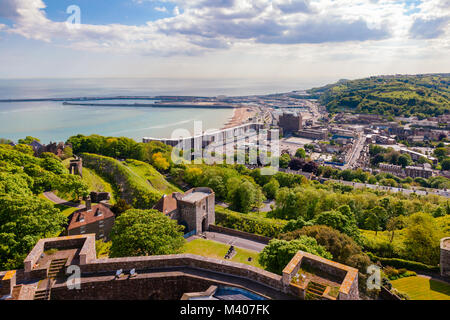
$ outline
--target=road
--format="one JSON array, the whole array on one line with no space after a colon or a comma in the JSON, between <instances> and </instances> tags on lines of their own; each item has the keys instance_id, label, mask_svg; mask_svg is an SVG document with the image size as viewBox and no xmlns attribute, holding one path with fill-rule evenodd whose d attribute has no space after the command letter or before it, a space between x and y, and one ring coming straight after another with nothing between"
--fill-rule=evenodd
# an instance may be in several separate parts
<instances>
[{"instance_id":1,"label":"road","mask_svg":"<svg viewBox=\"0 0 450 320\"><path fill-rule=\"evenodd\" d=\"M76 208L81 208L79 209L86 207L82 204L79 204L67 201L67 200L62 199L57 196L52 192L44 192L44 194L43 195L49 200L54 203Z\"/></svg>"},{"instance_id":2,"label":"road","mask_svg":"<svg viewBox=\"0 0 450 320\"><path fill-rule=\"evenodd\" d=\"M361 152L364 147L366 137L361 133L358 134L358 139L355 141L354 146L352 149L351 154L347 162L343 167L345 169L350 169L354 168L355 165L360 156Z\"/></svg>"},{"instance_id":3,"label":"road","mask_svg":"<svg viewBox=\"0 0 450 320\"><path fill-rule=\"evenodd\" d=\"M205 232L206 239L211 240L229 245L232 245L236 247L245 249L258 252L262 251L266 245L262 243L250 240L245 239L224 234L215 232Z\"/></svg>"}]
</instances>

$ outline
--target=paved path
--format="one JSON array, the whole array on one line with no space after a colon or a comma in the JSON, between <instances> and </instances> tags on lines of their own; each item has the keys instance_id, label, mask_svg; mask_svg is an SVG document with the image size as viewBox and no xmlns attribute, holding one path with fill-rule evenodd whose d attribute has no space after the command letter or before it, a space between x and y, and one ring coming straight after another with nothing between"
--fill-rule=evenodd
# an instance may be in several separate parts
<instances>
[{"instance_id":1,"label":"paved path","mask_svg":"<svg viewBox=\"0 0 450 320\"><path fill-rule=\"evenodd\" d=\"M206 236L206 239L211 240L229 245L232 245L236 247L254 251L259 252L263 250L266 245L262 243L233 236L228 235L220 233L212 232L205 232Z\"/></svg>"},{"instance_id":2,"label":"paved path","mask_svg":"<svg viewBox=\"0 0 450 320\"><path fill-rule=\"evenodd\" d=\"M445 278L440 276L432 275L421 274L417 273L417 276L420 277L424 278L429 279L443 283L447 285L450 285L450 282Z\"/></svg>"},{"instance_id":3,"label":"paved path","mask_svg":"<svg viewBox=\"0 0 450 320\"><path fill-rule=\"evenodd\" d=\"M79 209L86 207L82 204L79 204L75 203L62 199L57 196L52 192L44 192L44 194L43 195L49 200L54 203L76 208L81 208Z\"/></svg>"}]
</instances>

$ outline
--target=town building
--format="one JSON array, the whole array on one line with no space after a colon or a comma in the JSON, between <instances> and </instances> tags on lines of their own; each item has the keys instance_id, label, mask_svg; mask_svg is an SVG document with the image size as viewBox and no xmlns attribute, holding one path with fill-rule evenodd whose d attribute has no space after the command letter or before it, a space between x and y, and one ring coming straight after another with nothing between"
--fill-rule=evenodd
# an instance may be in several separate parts
<instances>
[{"instance_id":1,"label":"town building","mask_svg":"<svg viewBox=\"0 0 450 320\"><path fill-rule=\"evenodd\" d=\"M405 174L403 169L402 166L385 163L381 163L380 162L379 167L382 172L385 172L393 174L397 176L404 176Z\"/></svg>"},{"instance_id":2,"label":"town building","mask_svg":"<svg viewBox=\"0 0 450 320\"><path fill-rule=\"evenodd\" d=\"M302 117L300 113L286 112L285 112L279 116L279 126L283 131L285 133L290 133L297 132L303 128L302 121Z\"/></svg>"},{"instance_id":3,"label":"town building","mask_svg":"<svg viewBox=\"0 0 450 320\"><path fill-rule=\"evenodd\" d=\"M310 139L317 140L326 140L328 136L328 130L325 128L315 129L311 128L309 129L305 129L299 130L296 134L297 136Z\"/></svg>"},{"instance_id":4,"label":"town building","mask_svg":"<svg viewBox=\"0 0 450 320\"><path fill-rule=\"evenodd\" d=\"M200 234L208 231L209 225L215 224L215 195L212 189L200 187L191 189L184 193L175 192L169 195L165 195L157 202L153 208L163 213L172 219L177 220L179 224L185 226L184 234Z\"/></svg>"},{"instance_id":5,"label":"town building","mask_svg":"<svg viewBox=\"0 0 450 320\"><path fill-rule=\"evenodd\" d=\"M405 172L406 176L413 178L421 177L427 179L433 176L433 172L431 169L421 166L423 167L415 166L408 166L405 168Z\"/></svg>"},{"instance_id":6,"label":"town building","mask_svg":"<svg viewBox=\"0 0 450 320\"><path fill-rule=\"evenodd\" d=\"M102 203L92 205L89 198L86 202L86 207L75 212L69 217L69 222L66 233L68 236L74 235L95 234L97 240L109 240L109 235L114 224L115 216L108 206Z\"/></svg>"}]
</instances>

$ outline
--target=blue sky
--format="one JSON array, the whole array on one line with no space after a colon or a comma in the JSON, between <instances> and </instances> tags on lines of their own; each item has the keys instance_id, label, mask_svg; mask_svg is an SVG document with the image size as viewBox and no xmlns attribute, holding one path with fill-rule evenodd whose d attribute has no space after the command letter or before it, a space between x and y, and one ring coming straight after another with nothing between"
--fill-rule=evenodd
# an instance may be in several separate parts
<instances>
[{"instance_id":1,"label":"blue sky","mask_svg":"<svg viewBox=\"0 0 450 320\"><path fill-rule=\"evenodd\" d=\"M173 3L162 2L158 1L151 2L147 1L140 3L124 0L113 1L109 0L45 0L47 7L46 12L49 19L56 21L65 21L67 17L66 9L71 5L78 5L82 10L82 14L83 23L101 25L106 24L142 25L149 21L152 21L173 16L172 12L175 6ZM162 12L155 9L155 7L160 8L165 7L168 12Z\"/></svg>"},{"instance_id":2,"label":"blue sky","mask_svg":"<svg viewBox=\"0 0 450 320\"><path fill-rule=\"evenodd\" d=\"M0 78L57 77L184 77L215 78L219 77L259 79L353 78L377 74L438 72L449 72L450 34L450 0L194 0L1 0L0 5ZM69 15L66 11L70 5L77 5L81 11L81 25L65 24Z\"/></svg>"}]
</instances>

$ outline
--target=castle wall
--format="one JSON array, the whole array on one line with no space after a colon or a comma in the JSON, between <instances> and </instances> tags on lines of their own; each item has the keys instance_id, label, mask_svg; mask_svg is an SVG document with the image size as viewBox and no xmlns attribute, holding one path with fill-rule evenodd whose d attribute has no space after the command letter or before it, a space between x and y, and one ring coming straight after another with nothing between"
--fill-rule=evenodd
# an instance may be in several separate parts
<instances>
[{"instance_id":1,"label":"castle wall","mask_svg":"<svg viewBox=\"0 0 450 320\"><path fill-rule=\"evenodd\" d=\"M80 266L82 274L109 272L114 272L119 269L126 270L136 269L139 273L139 270L164 269L178 267L186 267L235 276L244 278L262 284L266 286L280 291L284 291L280 276L252 266L228 261L215 259L188 254L183 254L179 255L153 256L106 259L95 260L88 264Z\"/></svg>"},{"instance_id":2,"label":"castle wall","mask_svg":"<svg viewBox=\"0 0 450 320\"><path fill-rule=\"evenodd\" d=\"M205 291L209 286L215 282L209 280L196 277L190 277L180 274L166 275L160 276L135 279L137 278L118 280L113 280L107 279L99 281L88 282L82 284L80 289L68 290L65 285L56 286L52 288L51 295L51 300L152 300L179 300L184 293L194 291Z\"/></svg>"},{"instance_id":3,"label":"castle wall","mask_svg":"<svg viewBox=\"0 0 450 320\"><path fill-rule=\"evenodd\" d=\"M441 275L445 277L450 277L450 237L446 238L441 239L440 249L440 263Z\"/></svg>"}]
</instances>

